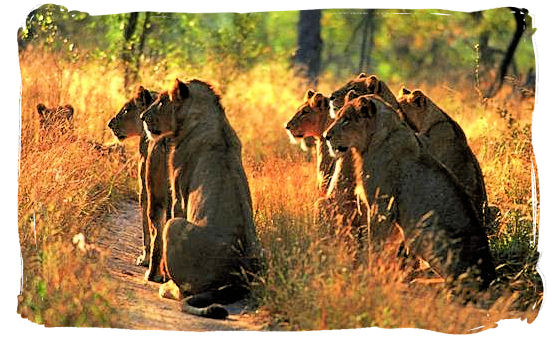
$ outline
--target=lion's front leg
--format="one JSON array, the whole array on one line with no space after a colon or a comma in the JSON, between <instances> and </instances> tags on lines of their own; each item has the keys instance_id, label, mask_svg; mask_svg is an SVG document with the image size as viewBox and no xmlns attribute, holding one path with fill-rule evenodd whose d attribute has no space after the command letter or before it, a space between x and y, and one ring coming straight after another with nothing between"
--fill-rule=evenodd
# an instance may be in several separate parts
<instances>
[{"instance_id":1,"label":"lion's front leg","mask_svg":"<svg viewBox=\"0 0 550 337\"><path fill-rule=\"evenodd\" d=\"M145 168L146 158L144 157L140 159L138 170L138 174L140 178L139 183L139 200L142 217L142 233L143 241L142 250L141 254L137 257L136 261L136 265L147 267L149 266L150 254L150 246L151 242L150 238L149 225L147 211L147 203L146 178L145 176L146 172Z\"/></svg>"},{"instance_id":2,"label":"lion's front leg","mask_svg":"<svg viewBox=\"0 0 550 337\"><path fill-rule=\"evenodd\" d=\"M166 221L165 206L163 203L159 203L151 202L149 209L149 220L151 235L150 260L149 268L144 277L149 281L158 282L162 282L166 280L166 277L163 266L161 262L163 245L163 236L162 236L164 225Z\"/></svg>"}]
</instances>

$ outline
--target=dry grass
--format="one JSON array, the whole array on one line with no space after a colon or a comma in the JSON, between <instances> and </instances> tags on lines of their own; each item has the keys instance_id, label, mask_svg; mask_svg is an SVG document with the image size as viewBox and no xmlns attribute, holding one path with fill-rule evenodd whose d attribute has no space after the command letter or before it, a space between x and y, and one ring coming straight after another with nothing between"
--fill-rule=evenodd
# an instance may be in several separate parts
<instances>
[{"instance_id":1,"label":"dry grass","mask_svg":"<svg viewBox=\"0 0 550 337\"><path fill-rule=\"evenodd\" d=\"M440 286L410 285L407 278L409 272L393 255L383 251L367 255L342 238L329 236L327 230L313 221L313 205L317 197L315 186L315 164L296 146L289 144L282 126L300 104L306 88L284 65L271 64L256 67L227 81L214 70L222 67L156 70L148 65L142 73L143 85L156 90L166 88L177 75L181 78L199 76L223 87L222 98L229 119L243 142L243 158L251 189L258 233L266 252L268 269L253 292L278 329L315 329L367 327L414 327L454 333L465 332L480 326L491 327L498 319L514 317L535 319L542 296L542 283L534 268L537 260L536 245L532 226L530 122L533 102L505 93L491 101L480 105L472 90L462 87L421 88L462 125L485 173L489 201L499 207L502 215L500 221L489 228L490 244L498 266L498 279L490 292L481 296L476 303L463 304L463 298ZM19 182L19 227L25 266L25 279L21 309L31 320L52 325L110 325L113 313L110 283L103 275L101 253L97 259L78 252L69 241L73 235L81 232L93 243L101 224L101 218L117 201L135 194L135 165L132 160L126 163L109 156L102 156L91 150L85 140L108 142L111 137L104 126L124 100L120 71L91 62L76 64L61 63L51 56L34 53L21 56L23 88L22 113L21 175ZM77 141L67 138L47 143L37 140L35 107L40 101L50 105L70 103L75 107ZM328 77L321 79L321 90L328 94L342 82ZM47 65L47 80L35 81L35 75ZM136 146L132 142L125 147L131 152Z\"/></svg>"},{"instance_id":2,"label":"dry grass","mask_svg":"<svg viewBox=\"0 0 550 337\"><path fill-rule=\"evenodd\" d=\"M134 195L135 165L132 161L125 163L123 158L117 155L109 156L96 150L90 140L101 141L105 136L105 122L114 109L110 104L100 104L106 102L106 92L100 92L103 74L97 73L85 80L78 80L85 70L77 70L79 65L58 64L53 57L44 57L34 54L30 60L21 58L23 88L22 95L22 125L18 207L20 240L22 248L24 276L18 311L33 321L51 326L110 326L117 318L115 309L111 306L113 294L116 290L106 276L103 266L105 255L94 249L83 251L73 244L73 236L83 234L86 241L94 243L101 229L103 216L112 210L116 201ZM75 106L76 131L69 135L61 135L54 131L48 134L39 133L36 106L40 101L50 106L69 102ZM53 69L38 81L35 74L44 74L43 68Z\"/></svg>"}]
</instances>

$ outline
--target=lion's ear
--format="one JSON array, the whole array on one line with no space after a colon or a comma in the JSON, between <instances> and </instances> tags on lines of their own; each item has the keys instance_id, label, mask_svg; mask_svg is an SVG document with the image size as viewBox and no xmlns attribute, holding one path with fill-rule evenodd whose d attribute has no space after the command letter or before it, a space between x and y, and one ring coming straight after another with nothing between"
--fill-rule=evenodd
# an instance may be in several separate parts
<instances>
[{"instance_id":1,"label":"lion's ear","mask_svg":"<svg viewBox=\"0 0 550 337\"><path fill-rule=\"evenodd\" d=\"M153 101L153 99L149 91L142 86L139 86L138 90L137 91L137 96L136 94L137 99L141 104L145 106L149 106Z\"/></svg>"},{"instance_id":2,"label":"lion's ear","mask_svg":"<svg viewBox=\"0 0 550 337\"><path fill-rule=\"evenodd\" d=\"M325 103L328 105L328 102L324 102L326 101L326 98L320 93L315 93L312 100L313 106L318 108L322 108Z\"/></svg>"},{"instance_id":3,"label":"lion's ear","mask_svg":"<svg viewBox=\"0 0 550 337\"><path fill-rule=\"evenodd\" d=\"M408 95L412 92L411 91L403 86L402 86L399 91L398 96L398 98L402 98L403 96Z\"/></svg>"},{"instance_id":4,"label":"lion's ear","mask_svg":"<svg viewBox=\"0 0 550 337\"><path fill-rule=\"evenodd\" d=\"M306 99L308 99L308 100L315 95L315 91L311 90L313 89L308 89L306 93Z\"/></svg>"},{"instance_id":5,"label":"lion's ear","mask_svg":"<svg viewBox=\"0 0 550 337\"><path fill-rule=\"evenodd\" d=\"M373 117L376 113L376 106L372 100L366 97L359 97L357 105L358 103L359 112L360 116L365 118L369 118Z\"/></svg>"},{"instance_id":6,"label":"lion's ear","mask_svg":"<svg viewBox=\"0 0 550 337\"><path fill-rule=\"evenodd\" d=\"M186 84L178 79L176 79L174 83L174 85L171 91L170 92L170 97L172 101L182 101L188 97L189 97L189 90Z\"/></svg>"},{"instance_id":7,"label":"lion's ear","mask_svg":"<svg viewBox=\"0 0 550 337\"><path fill-rule=\"evenodd\" d=\"M420 108L424 108L426 105L426 101L427 99L423 92L419 90L414 90L411 95L412 95L412 99L411 100L412 104L413 104Z\"/></svg>"},{"instance_id":8,"label":"lion's ear","mask_svg":"<svg viewBox=\"0 0 550 337\"><path fill-rule=\"evenodd\" d=\"M46 110L46 106L44 105L45 104L39 103L36 108L37 108L37 111L40 116L42 116L45 110Z\"/></svg>"},{"instance_id":9,"label":"lion's ear","mask_svg":"<svg viewBox=\"0 0 550 337\"><path fill-rule=\"evenodd\" d=\"M67 104L63 107L66 111L66 116L68 120L71 120L74 114L74 108L69 104Z\"/></svg>"},{"instance_id":10,"label":"lion's ear","mask_svg":"<svg viewBox=\"0 0 550 337\"><path fill-rule=\"evenodd\" d=\"M354 99L360 96L361 95L356 92L357 91L351 90L346 94L345 98L344 103L345 104Z\"/></svg>"},{"instance_id":11,"label":"lion's ear","mask_svg":"<svg viewBox=\"0 0 550 337\"><path fill-rule=\"evenodd\" d=\"M367 74L366 74L362 72L363 73L360 73L357 77L357 79L362 79L367 78Z\"/></svg>"},{"instance_id":12,"label":"lion's ear","mask_svg":"<svg viewBox=\"0 0 550 337\"><path fill-rule=\"evenodd\" d=\"M380 92L380 87L379 82L380 82L377 76L376 75L371 75L366 81L368 90L367 88L369 94L379 94Z\"/></svg>"}]
</instances>

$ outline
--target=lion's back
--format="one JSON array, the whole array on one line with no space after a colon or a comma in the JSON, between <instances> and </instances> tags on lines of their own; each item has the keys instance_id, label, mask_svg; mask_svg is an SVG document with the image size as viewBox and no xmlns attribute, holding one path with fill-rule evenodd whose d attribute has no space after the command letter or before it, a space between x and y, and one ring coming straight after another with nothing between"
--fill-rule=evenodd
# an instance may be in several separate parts
<instances>
[{"instance_id":1,"label":"lion's back","mask_svg":"<svg viewBox=\"0 0 550 337\"><path fill-rule=\"evenodd\" d=\"M468 144L464 133L460 127L456 122L451 120L435 126L426 134L428 148L430 153L445 166L457 177L463 187L472 198L480 214L483 213L483 206L486 201L486 195L483 175L479 164L476 158Z\"/></svg>"}]
</instances>

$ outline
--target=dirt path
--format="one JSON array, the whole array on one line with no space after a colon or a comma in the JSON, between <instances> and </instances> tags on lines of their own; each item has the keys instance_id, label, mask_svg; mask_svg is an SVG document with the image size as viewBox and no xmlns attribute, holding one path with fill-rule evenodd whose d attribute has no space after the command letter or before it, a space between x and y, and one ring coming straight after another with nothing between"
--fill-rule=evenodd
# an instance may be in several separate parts
<instances>
[{"instance_id":1,"label":"dirt path","mask_svg":"<svg viewBox=\"0 0 550 337\"><path fill-rule=\"evenodd\" d=\"M230 313L229 317L225 320L216 320L198 317L186 314L180 311L180 302L178 301L160 298L158 294L159 284L146 282L143 277L146 269L133 264L140 251L141 235L141 225L139 207L136 202L129 202L122 205L108 220L107 229L99 241L100 246L109 249L110 253L107 263L109 268L109 272L119 287L116 298L116 306L124 311L125 320L117 323L117 328L158 330L190 330L194 331L215 330L259 330L263 327L252 315L245 312L241 303L227 307Z\"/></svg>"}]
</instances>

